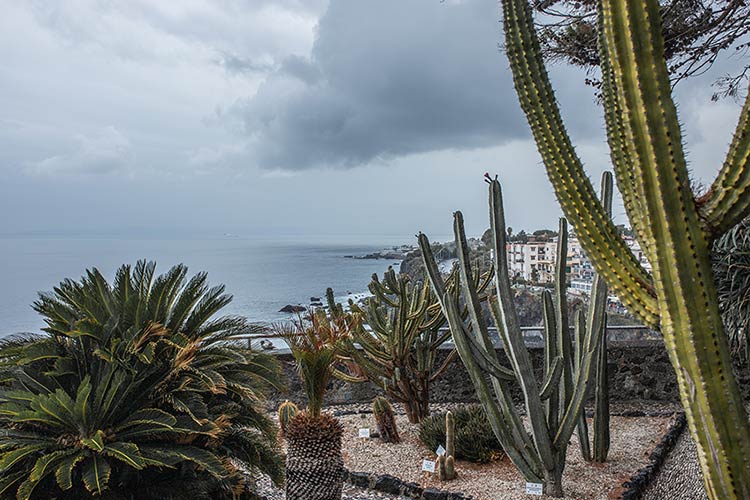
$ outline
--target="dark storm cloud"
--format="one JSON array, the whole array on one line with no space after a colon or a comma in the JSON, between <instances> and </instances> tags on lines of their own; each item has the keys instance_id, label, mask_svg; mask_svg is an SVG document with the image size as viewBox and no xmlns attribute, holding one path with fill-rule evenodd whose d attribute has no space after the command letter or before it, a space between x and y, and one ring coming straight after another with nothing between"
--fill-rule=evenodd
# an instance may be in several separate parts
<instances>
[{"instance_id":1,"label":"dark storm cloud","mask_svg":"<svg viewBox=\"0 0 750 500\"><path fill-rule=\"evenodd\" d=\"M519 110L505 58L497 49L501 36L497 3L492 1L434 2L406 3L398 0L372 1L333 0L319 23L315 44L309 58L294 56L284 59L276 70L269 75L252 98L236 105L233 111L241 114L258 166L272 169L303 169L318 166L354 166L414 153L451 149L469 149L505 143L514 139L528 137L527 126Z\"/></svg>"}]
</instances>

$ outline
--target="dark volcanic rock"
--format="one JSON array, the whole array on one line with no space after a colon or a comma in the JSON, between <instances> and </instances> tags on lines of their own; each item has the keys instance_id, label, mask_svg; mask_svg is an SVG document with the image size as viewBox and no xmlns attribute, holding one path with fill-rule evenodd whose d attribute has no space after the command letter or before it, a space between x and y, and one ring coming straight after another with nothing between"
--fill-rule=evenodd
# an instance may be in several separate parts
<instances>
[{"instance_id":1,"label":"dark volcanic rock","mask_svg":"<svg viewBox=\"0 0 750 500\"><path fill-rule=\"evenodd\" d=\"M374 488L379 491L392 494L399 494L401 489L402 482L397 478L390 475L386 474L378 477L375 482Z\"/></svg>"},{"instance_id":2,"label":"dark volcanic rock","mask_svg":"<svg viewBox=\"0 0 750 500\"><path fill-rule=\"evenodd\" d=\"M282 308L281 308L279 312L292 313L302 312L306 309L304 306L294 305L287 305Z\"/></svg>"}]
</instances>

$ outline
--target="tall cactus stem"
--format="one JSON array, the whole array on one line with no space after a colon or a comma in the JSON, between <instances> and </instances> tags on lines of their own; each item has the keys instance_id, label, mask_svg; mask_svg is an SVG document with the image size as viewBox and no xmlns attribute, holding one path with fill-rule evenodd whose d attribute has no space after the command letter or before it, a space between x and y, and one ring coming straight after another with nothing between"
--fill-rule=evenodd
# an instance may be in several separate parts
<instances>
[{"instance_id":1,"label":"tall cactus stem","mask_svg":"<svg viewBox=\"0 0 750 500\"><path fill-rule=\"evenodd\" d=\"M601 203L593 195L587 176L566 132L544 64L528 0L502 0L506 48L518 96L559 201L598 273L628 308L646 324L660 330L676 374L681 398L696 445L708 496L712 499L750 499L750 424L733 372L719 312L709 255L710 243L729 225L750 213L750 141L750 112L746 101L725 164L708 194L698 199L691 190L680 126L665 60L660 1L656 0L601 0L598 6L601 25L600 50L603 72L605 120L617 181L625 197L625 207L652 268L652 277L646 275L610 224ZM565 438L565 421L554 442Z\"/></svg>"},{"instance_id":2,"label":"tall cactus stem","mask_svg":"<svg viewBox=\"0 0 750 500\"><path fill-rule=\"evenodd\" d=\"M564 264L567 233L563 230L559 237L563 240L554 301L551 294L544 293L546 345L543 380L537 380L518 320L509 278L506 249L506 234L501 189L498 180L490 180L489 187L491 242L495 275L495 291L489 298L490 310L503 347L510 362L511 371L500 365L481 308L476 281L471 273L470 254L465 233L463 217L459 211L454 214L454 232L459 263L461 295L450 294L439 271L427 237L420 233L419 243L428 277L447 319L459 355L467 370L493 430L509 457L528 481L543 482L546 495L563 496L562 480L567 448L571 435L582 421L583 404L589 388L595 351L600 342L601 330L587 330L574 349L580 359L573 359L574 352L568 324ZM523 393L526 411L532 431L530 438L514 405L507 386L508 376L515 379ZM465 304L467 313L464 317L459 312ZM448 464L448 457L439 463ZM565 322L564 329L557 322Z\"/></svg>"}]
</instances>

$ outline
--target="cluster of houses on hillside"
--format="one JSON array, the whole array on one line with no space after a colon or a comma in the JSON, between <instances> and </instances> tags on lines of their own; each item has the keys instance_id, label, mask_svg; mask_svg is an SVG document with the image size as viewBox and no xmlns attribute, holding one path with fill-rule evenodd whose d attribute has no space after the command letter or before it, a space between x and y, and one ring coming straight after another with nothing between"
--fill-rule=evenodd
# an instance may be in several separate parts
<instances>
[{"instance_id":1,"label":"cluster of houses on hillside","mask_svg":"<svg viewBox=\"0 0 750 500\"><path fill-rule=\"evenodd\" d=\"M508 269L512 279L536 284L553 283L554 279L555 263L557 259L557 236L551 236L544 234L539 236L531 235L521 241L512 241L507 244ZM586 293L590 292L594 273L592 265L574 234L568 237L568 250L566 260L566 268L567 282L572 290ZM629 236L622 236L627 245L646 270L651 271L650 266L643 253L637 240Z\"/></svg>"}]
</instances>

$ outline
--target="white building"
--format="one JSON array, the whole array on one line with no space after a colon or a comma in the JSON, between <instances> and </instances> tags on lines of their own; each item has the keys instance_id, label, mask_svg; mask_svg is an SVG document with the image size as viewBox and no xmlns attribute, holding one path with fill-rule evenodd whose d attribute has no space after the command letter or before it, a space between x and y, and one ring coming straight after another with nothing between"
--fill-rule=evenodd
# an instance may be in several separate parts
<instances>
[{"instance_id":1,"label":"white building","mask_svg":"<svg viewBox=\"0 0 750 500\"><path fill-rule=\"evenodd\" d=\"M508 267L511 278L515 278L544 283L554 282L554 263L555 243L550 241L529 241L525 243L515 242L508 243L506 247L507 251Z\"/></svg>"},{"instance_id":2,"label":"white building","mask_svg":"<svg viewBox=\"0 0 750 500\"><path fill-rule=\"evenodd\" d=\"M506 245L509 273L512 278L541 283L554 283L554 273L557 256L557 237L547 241L537 241L531 238L527 243L510 242ZM568 282L572 288L582 291L588 291L595 272L578 239L574 236L569 236L566 260L566 274ZM651 267L647 260L636 239L625 237L625 242L631 251L648 272L651 272Z\"/></svg>"}]
</instances>

